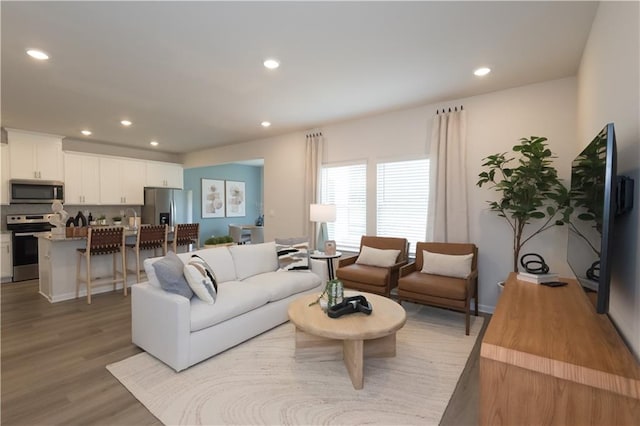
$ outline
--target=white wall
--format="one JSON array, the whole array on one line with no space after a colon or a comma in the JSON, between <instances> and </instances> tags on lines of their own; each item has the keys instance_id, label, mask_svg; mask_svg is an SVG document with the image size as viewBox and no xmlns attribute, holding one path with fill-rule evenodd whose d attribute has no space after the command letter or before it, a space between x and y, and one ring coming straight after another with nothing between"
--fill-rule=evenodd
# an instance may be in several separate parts
<instances>
[{"instance_id":1,"label":"white wall","mask_svg":"<svg viewBox=\"0 0 640 426\"><path fill-rule=\"evenodd\" d=\"M471 241L479 245L480 303L482 309L492 311L498 296L496 282L504 280L511 269L511 245L510 228L506 222L487 210L486 200L492 199L493 195L486 187L480 189L475 186L482 158L495 152L509 151L521 138L535 135L548 137L552 151L558 155L557 165L561 177L568 178L576 144L576 78L567 78L444 103L424 106L322 127L327 145L326 161L332 163L366 160L371 171L379 159L411 158L428 154L428 137L431 133L431 121L437 108L463 105L468 114L468 170L470 225ZM264 158L265 235L267 240L280 236L302 235L303 223L304 133L297 133L237 145L211 149L185 155L184 168L236 161L251 158ZM566 261L566 230L554 229L532 241L524 249L542 253L553 269L565 275L570 274ZM375 190L375 185L370 185L370 196ZM369 224L370 233L376 229Z\"/></svg>"},{"instance_id":2,"label":"white wall","mask_svg":"<svg viewBox=\"0 0 640 426\"><path fill-rule=\"evenodd\" d=\"M635 179L634 209L630 214L616 219L614 246L615 259L610 299L610 316L629 343L636 356L640 357L640 249L640 234L639 230L640 214L640 64L640 4L636 2L602 2L599 6L583 56L578 75L578 131L580 143L576 148L575 155L591 140L606 123L613 122L615 126L618 155L618 174L627 175Z\"/></svg>"}]
</instances>

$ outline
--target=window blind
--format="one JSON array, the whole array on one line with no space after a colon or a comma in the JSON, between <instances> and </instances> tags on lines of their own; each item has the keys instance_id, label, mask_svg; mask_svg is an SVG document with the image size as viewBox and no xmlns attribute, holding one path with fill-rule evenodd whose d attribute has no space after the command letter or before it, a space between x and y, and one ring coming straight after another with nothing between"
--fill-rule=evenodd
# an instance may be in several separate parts
<instances>
[{"instance_id":1,"label":"window blind","mask_svg":"<svg viewBox=\"0 0 640 426\"><path fill-rule=\"evenodd\" d=\"M344 166L323 167L321 179L321 204L336 204L336 221L327 225L329 239L335 240L338 250L351 251L359 251L361 236L366 234L366 163Z\"/></svg>"},{"instance_id":2,"label":"window blind","mask_svg":"<svg viewBox=\"0 0 640 426\"><path fill-rule=\"evenodd\" d=\"M429 159L423 159L418 160L377 163L377 236L406 237L410 243L410 254L414 254L417 241L425 241L426 235L429 192Z\"/></svg>"}]
</instances>

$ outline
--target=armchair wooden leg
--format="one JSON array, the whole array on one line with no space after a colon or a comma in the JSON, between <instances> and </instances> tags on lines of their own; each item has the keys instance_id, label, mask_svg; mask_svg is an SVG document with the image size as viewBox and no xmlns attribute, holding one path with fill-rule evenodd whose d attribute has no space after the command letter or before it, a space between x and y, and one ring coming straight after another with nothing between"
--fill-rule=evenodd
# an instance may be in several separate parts
<instances>
[{"instance_id":1,"label":"armchair wooden leg","mask_svg":"<svg viewBox=\"0 0 640 426\"><path fill-rule=\"evenodd\" d=\"M478 283L476 279L475 284L475 316L478 316L478 307L479 303L478 288Z\"/></svg>"},{"instance_id":2,"label":"armchair wooden leg","mask_svg":"<svg viewBox=\"0 0 640 426\"><path fill-rule=\"evenodd\" d=\"M465 313L465 319L466 333L467 337L470 333L470 311L468 307Z\"/></svg>"}]
</instances>

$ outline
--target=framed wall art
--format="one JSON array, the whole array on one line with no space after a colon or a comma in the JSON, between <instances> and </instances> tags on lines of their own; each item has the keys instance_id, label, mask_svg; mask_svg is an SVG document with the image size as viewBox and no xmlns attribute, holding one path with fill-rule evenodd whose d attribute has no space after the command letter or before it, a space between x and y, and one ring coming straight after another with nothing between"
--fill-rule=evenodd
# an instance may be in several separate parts
<instances>
[{"instance_id":1,"label":"framed wall art","mask_svg":"<svg viewBox=\"0 0 640 426\"><path fill-rule=\"evenodd\" d=\"M245 182L226 180L226 213L227 217L242 217L246 216L246 203Z\"/></svg>"},{"instance_id":2,"label":"framed wall art","mask_svg":"<svg viewBox=\"0 0 640 426\"><path fill-rule=\"evenodd\" d=\"M216 180L201 178L202 193L202 218L221 218L225 217L225 184L223 180Z\"/></svg>"}]
</instances>

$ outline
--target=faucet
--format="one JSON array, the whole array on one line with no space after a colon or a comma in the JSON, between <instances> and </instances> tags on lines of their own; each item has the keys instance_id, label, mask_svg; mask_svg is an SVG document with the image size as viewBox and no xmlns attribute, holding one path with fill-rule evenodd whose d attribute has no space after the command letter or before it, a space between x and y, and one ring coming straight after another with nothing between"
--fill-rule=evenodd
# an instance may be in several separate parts
<instances>
[{"instance_id":1,"label":"faucet","mask_svg":"<svg viewBox=\"0 0 640 426\"><path fill-rule=\"evenodd\" d=\"M125 214L129 210L133 212L134 218L133 226L132 227L130 222L129 225L130 229L137 230L137 212L132 208L130 207L125 210Z\"/></svg>"}]
</instances>

